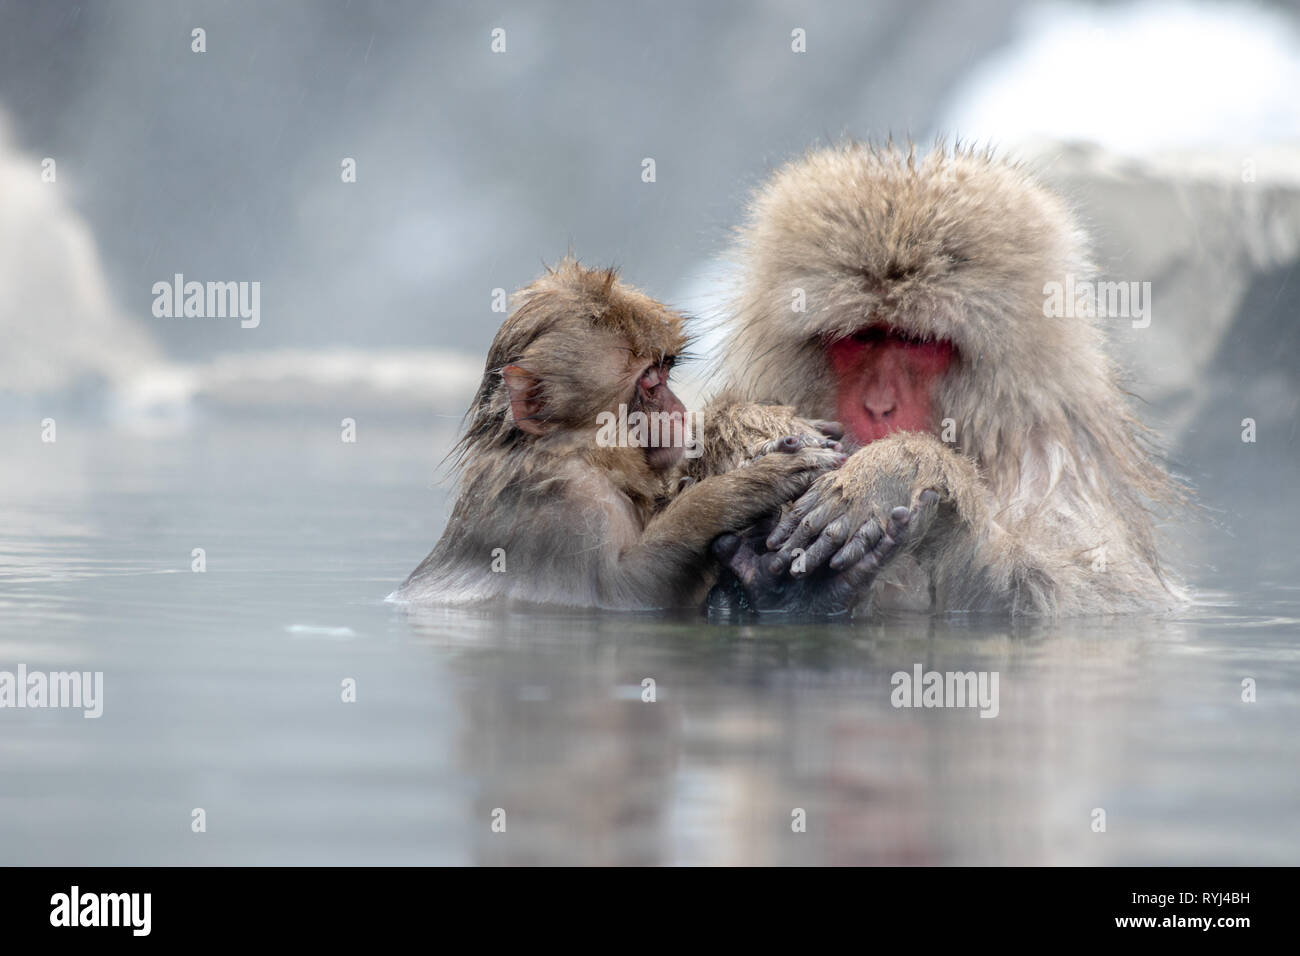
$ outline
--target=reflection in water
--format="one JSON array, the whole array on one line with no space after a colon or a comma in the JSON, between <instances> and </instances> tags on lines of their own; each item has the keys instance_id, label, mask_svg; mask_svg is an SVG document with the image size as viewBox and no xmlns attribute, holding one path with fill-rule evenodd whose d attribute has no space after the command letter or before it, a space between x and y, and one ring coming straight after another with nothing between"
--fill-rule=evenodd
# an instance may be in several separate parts
<instances>
[{"instance_id":1,"label":"reflection in water","mask_svg":"<svg viewBox=\"0 0 1300 956\"><path fill-rule=\"evenodd\" d=\"M1091 863L1181 861L1281 857L1265 828L1247 840L1233 807L1256 801L1240 779L1260 776L1296 795L1284 773L1258 769L1260 751L1292 749L1281 734L1264 740L1239 694L1237 673L1213 662L1207 631L1192 621L1098 622L1009 628L1005 622L901 620L870 626L708 628L694 623L561 614L514 616L426 610L409 614L413 634L452 662L465 724L458 757L477 784L473 817L486 821L497 806L507 811L507 837L483 828L475 847L480 862L661 863ZM894 709L889 676L919 663L927 670L999 672L1000 714L990 721L971 709ZM1093 808L1106 810L1107 833L1091 832ZM807 812L807 833L791 833L793 809ZM655 680L656 703L640 699L645 678ZM1252 752L1233 752L1244 734L1252 734Z\"/></svg>"},{"instance_id":2,"label":"reflection in water","mask_svg":"<svg viewBox=\"0 0 1300 956\"><path fill-rule=\"evenodd\" d=\"M358 445L341 444L330 415L320 420L209 424L185 442L63 428L56 448L39 445L25 426L0 433L11 454L0 465L0 665L104 670L105 717L93 722L65 712L0 711L0 863L458 863L517 864L1295 863L1299 843L1296 723L1300 708L1293 531L1284 508L1248 543L1199 524L1185 530L1185 554L1214 553L1217 567L1191 570L1216 588L1177 620L1126 619L1040 624L963 617L850 624L711 625L694 617L405 609L381 601L438 534L444 503L430 489L428 428L364 423ZM999 673L998 717L984 720L976 709L893 708L891 674L923 670ZM190 832L192 808L207 810L208 832ZM1242 679L1257 680L1258 702L1242 703ZM357 703L340 702L342 680L356 680ZM194 547L205 548L208 571L190 572ZM1091 830L1096 808L1106 811L1106 832ZM505 810L505 833L491 829L496 809ZM806 832L791 831L796 809L806 816Z\"/></svg>"}]
</instances>

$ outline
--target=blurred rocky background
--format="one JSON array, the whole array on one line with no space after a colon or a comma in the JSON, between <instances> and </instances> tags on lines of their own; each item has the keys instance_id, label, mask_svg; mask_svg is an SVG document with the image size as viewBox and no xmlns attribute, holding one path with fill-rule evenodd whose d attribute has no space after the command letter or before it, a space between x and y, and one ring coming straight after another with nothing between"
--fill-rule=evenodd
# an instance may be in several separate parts
<instances>
[{"instance_id":1,"label":"blurred rocky background","mask_svg":"<svg viewBox=\"0 0 1300 956\"><path fill-rule=\"evenodd\" d=\"M1196 460L1238 436L1243 417L1291 447L1297 398L1296 264L1300 242L1300 20L1289 3L1057 3L987 0L622 5L590 2L496 4L152 2L0 3L0 416L30 417L70 406L121 420L184 423L213 410L372 409L377 415L460 415L502 314L492 311L493 289L514 289L571 248L589 263L613 263L649 292L706 317L720 306L727 270L720 260L749 190L787 156L839 137L963 137L1023 158L1072 199L1094 236L1103 276L1152 284L1152 323L1141 330L1115 322L1116 352L1156 426ZM152 285L179 273L193 280L261 282L261 324L248 330L232 319L155 318ZM341 164L355 159L356 183L343 183ZM644 158L655 159L655 182L641 181ZM806 52L793 52L793 31L804 30ZM505 52L492 52L495 29L504 30Z\"/></svg>"}]
</instances>

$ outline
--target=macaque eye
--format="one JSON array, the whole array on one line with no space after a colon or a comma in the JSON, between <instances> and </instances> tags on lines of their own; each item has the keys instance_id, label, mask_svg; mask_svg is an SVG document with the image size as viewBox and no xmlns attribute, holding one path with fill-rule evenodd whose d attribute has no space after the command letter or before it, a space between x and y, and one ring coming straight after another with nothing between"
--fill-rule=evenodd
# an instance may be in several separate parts
<instances>
[{"instance_id":1,"label":"macaque eye","mask_svg":"<svg viewBox=\"0 0 1300 956\"><path fill-rule=\"evenodd\" d=\"M658 365L652 365L643 372L638 382L639 387L648 392L662 385L667 385L672 365L673 359L666 359Z\"/></svg>"}]
</instances>

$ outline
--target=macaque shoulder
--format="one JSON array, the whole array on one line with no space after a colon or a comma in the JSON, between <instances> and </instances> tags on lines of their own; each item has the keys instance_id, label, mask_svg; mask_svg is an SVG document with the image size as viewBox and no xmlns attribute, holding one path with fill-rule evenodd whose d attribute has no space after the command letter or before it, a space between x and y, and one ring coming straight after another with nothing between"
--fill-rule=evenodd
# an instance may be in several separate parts
<instances>
[{"instance_id":1,"label":"macaque shoulder","mask_svg":"<svg viewBox=\"0 0 1300 956\"><path fill-rule=\"evenodd\" d=\"M552 478L547 483L562 509L555 512L562 524L559 533L566 531L585 540L595 535L609 547L618 551L637 543L644 524L643 515L630 496L613 481L609 474L593 468L581 459L570 459L559 466Z\"/></svg>"}]
</instances>

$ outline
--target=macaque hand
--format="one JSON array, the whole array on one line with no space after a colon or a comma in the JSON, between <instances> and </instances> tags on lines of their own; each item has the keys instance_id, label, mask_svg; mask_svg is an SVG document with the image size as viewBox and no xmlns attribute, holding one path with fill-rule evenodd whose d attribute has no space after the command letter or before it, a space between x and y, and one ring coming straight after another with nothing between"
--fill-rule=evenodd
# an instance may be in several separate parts
<instances>
[{"instance_id":1,"label":"macaque hand","mask_svg":"<svg viewBox=\"0 0 1300 956\"><path fill-rule=\"evenodd\" d=\"M839 440L843 434L837 423L818 421L813 423L819 430L820 434L816 436L807 434L791 434L767 441L756 447L742 466L743 467L773 453L791 453L805 449L828 449L837 453L842 452L842 446Z\"/></svg>"},{"instance_id":2,"label":"macaque hand","mask_svg":"<svg viewBox=\"0 0 1300 956\"><path fill-rule=\"evenodd\" d=\"M865 598L869 585L882 567L871 554L838 572L825 567L798 578L785 574L783 567L774 572L768 563L771 556L765 549L765 539L775 525L775 518L770 518L740 534L724 534L715 539L710 550L722 567L722 573L708 596L707 609L710 615L725 618L748 612L789 614L795 616L831 617L850 613Z\"/></svg>"},{"instance_id":3,"label":"macaque hand","mask_svg":"<svg viewBox=\"0 0 1300 956\"><path fill-rule=\"evenodd\" d=\"M959 490L975 479L973 463L947 448L932 436L920 433L899 433L870 444L853 455L840 470L822 477L787 510L765 543L774 553L766 558L770 574L788 570L796 578L812 574L824 566L833 571L853 570L849 577L864 586L893 558L917 546L929 534L942 505L954 503Z\"/></svg>"},{"instance_id":4,"label":"macaque hand","mask_svg":"<svg viewBox=\"0 0 1300 956\"><path fill-rule=\"evenodd\" d=\"M803 494L823 475L843 465L847 459L838 442L828 439L812 439L806 436L788 435L765 443L761 453L744 466L751 477L760 478L766 483L781 490L777 497L786 502Z\"/></svg>"}]
</instances>

